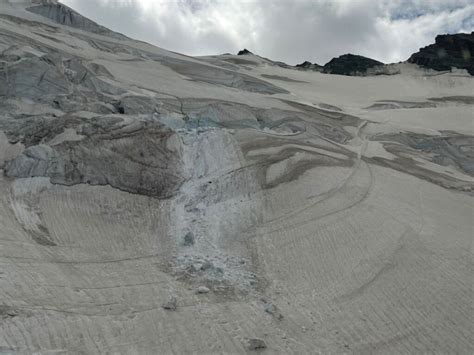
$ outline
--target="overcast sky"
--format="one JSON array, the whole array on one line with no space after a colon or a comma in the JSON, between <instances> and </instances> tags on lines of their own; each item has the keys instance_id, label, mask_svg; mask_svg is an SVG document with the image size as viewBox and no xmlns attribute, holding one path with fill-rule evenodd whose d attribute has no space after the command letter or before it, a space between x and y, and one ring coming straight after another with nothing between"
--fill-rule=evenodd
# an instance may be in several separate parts
<instances>
[{"instance_id":1,"label":"overcast sky","mask_svg":"<svg viewBox=\"0 0 474 355\"><path fill-rule=\"evenodd\" d=\"M419 48L433 42L436 34L445 33L470 32L474 30L474 4L471 0L252 0L63 0L61 1L100 24L134 38L146 41L163 48L190 55L220 54L227 52L234 53L244 47L259 55L293 64L306 60L323 64L333 57L348 53L360 54L385 62L395 62L405 60Z\"/></svg>"}]
</instances>

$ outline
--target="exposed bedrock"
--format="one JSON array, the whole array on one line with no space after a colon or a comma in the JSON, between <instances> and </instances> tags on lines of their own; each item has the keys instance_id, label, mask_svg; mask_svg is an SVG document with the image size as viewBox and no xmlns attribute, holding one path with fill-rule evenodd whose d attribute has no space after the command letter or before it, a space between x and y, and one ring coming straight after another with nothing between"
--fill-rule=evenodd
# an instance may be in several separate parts
<instances>
[{"instance_id":1,"label":"exposed bedrock","mask_svg":"<svg viewBox=\"0 0 474 355\"><path fill-rule=\"evenodd\" d=\"M472 75L474 75L474 32L469 33L464 33L441 35L436 36L435 43L420 49L419 52L413 54L408 60L408 62L417 64L421 66L439 71L451 70L453 68L465 69Z\"/></svg>"},{"instance_id":2,"label":"exposed bedrock","mask_svg":"<svg viewBox=\"0 0 474 355\"><path fill-rule=\"evenodd\" d=\"M236 54L239 55L250 55L254 54L250 51L244 48L245 49L241 50Z\"/></svg>"},{"instance_id":3,"label":"exposed bedrock","mask_svg":"<svg viewBox=\"0 0 474 355\"><path fill-rule=\"evenodd\" d=\"M333 59L324 65L323 72L332 74L349 75L359 75L365 73L369 69L374 67L384 65L381 62L365 57L358 55L346 54L339 57Z\"/></svg>"},{"instance_id":4,"label":"exposed bedrock","mask_svg":"<svg viewBox=\"0 0 474 355\"><path fill-rule=\"evenodd\" d=\"M316 63L312 63L308 61L304 61L303 63L299 64L296 65L296 68L301 69L307 69L317 71L322 71L324 67Z\"/></svg>"}]
</instances>

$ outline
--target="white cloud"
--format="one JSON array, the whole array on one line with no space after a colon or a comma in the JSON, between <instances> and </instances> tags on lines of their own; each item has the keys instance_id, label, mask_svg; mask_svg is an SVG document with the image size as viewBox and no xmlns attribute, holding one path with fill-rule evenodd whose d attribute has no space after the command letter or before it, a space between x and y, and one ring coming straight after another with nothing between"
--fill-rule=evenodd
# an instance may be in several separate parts
<instances>
[{"instance_id":1,"label":"white cloud","mask_svg":"<svg viewBox=\"0 0 474 355\"><path fill-rule=\"evenodd\" d=\"M412 53L417 51L419 47L432 43L437 34L459 32L469 32L473 30L474 24L472 20L474 17L474 6L469 6L451 11L445 10L438 12L430 12L412 19L403 19L391 20L387 18L379 18L376 23L377 32L384 42L378 49L378 53L374 49L374 55L384 56L386 61L397 61L407 59ZM472 22L467 26L466 18Z\"/></svg>"},{"instance_id":2,"label":"white cloud","mask_svg":"<svg viewBox=\"0 0 474 355\"><path fill-rule=\"evenodd\" d=\"M474 29L474 7L469 0L337 0L251 1L235 0L62 0L68 5L92 19L112 29L170 50L192 55L216 54L226 52L234 52L245 47L263 56L293 64L307 60L323 64L333 57L349 52L368 56L386 62L404 60L419 48L433 42L437 33L469 32Z\"/></svg>"}]
</instances>

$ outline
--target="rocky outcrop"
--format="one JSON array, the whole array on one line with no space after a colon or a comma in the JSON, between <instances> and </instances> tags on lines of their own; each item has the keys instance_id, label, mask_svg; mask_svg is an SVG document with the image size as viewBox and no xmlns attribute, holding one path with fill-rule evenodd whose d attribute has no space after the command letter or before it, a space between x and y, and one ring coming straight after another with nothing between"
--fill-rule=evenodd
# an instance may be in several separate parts
<instances>
[{"instance_id":1,"label":"rocky outcrop","mask_svg":"<svg viewBox=\"0 0 474 355\"><path fill-rule=\"evenodd\" d=\"M324 73L344 75L364 75L368 70L377 66L383 66L383 63L363 56L350 54L346 54L333 59L324 65L323 70Z\"/></svg>"},{"instance_id":2,"label":"rocky outcrop","mask_svg":"<svg viewBox=\"0 0 474 355\"><path fill-rule=\"evenodd\" d=\"M308 61L295 65L296 69L303 70L309 70L321 72L329 74L335 74L353 76L389 74L395 74L394 70L388 70L387 66L380 62L372 59L357 55L350 54L346 54L339 57L334 58L323 66L316 63L312 63Z\"/></svg>"},{"instance_id":3,"label":"rocky outcrop","mask_svg":"<svg viewBox=\"0 0 474 355\"><path fill-rule=\"evenodd\" d=\"M252 55L253 53L246 49L242 49L244 50L240 50L237 54L238 55Z\"/></svg>"},{"instance_id":4,"label":"rocky outcrop","mask_svg":"<svg viewBox=\"0 0 474 355\"><path fill-rule=\"evenodd\" d=\"M318 71L322 71L323 67L324 66L319 65L316 63L312 63L308 61L306 61L304 62L296 65L296 68L301 69Z\"/></svg>"},{"instance_id":5,"label":"rocky outcrop","mask_svg":"<svg viewBox=\"0 0 474 355\"><path fill-rule=\"evenodd\" d=\"M461 33L449 35L438 35L435 40L435 43L420 49L420 51L411 55L407 62L416 64L420 66L438 71L448 71L452 68L465 69L472 75L474 75L474 32L469 33ZM385 64L376 60L358 55L350 54L346 54L341 56L334 58L323 66L307 61L295 66L298 70L308 70L321 71L328 74L335 74L353 76L392 75L401 73L399 67L395 64Z\"/></svg>"},{"instance_id":6,"label":"rocky outcrop","mask_svg":"<svg viewBox=\"0 0 474 355\"><path fill-rule=\"evenodd\" d=\"M258 350L262 350L267 348L267 346L264 340L256 338L251 338L253 339L249 339L248 344L248 349L253 351Z\"/></svg>"},{"instance_id":7,"label":"rocky outcrop","mask_svg":"<svg viewBox=\"0 0 474 355\"><path fill-rule=\"evenodd\" d=\"M474 32L469 33L461 33L449 35L438 35L435 40L435 43L420 49L417 53L413 54L408 60L408 62L420 65L420 66L438 71L443 71L450 70L453 68L465 69L472 75L474 75Z\"/></svg>"}]
</instances>

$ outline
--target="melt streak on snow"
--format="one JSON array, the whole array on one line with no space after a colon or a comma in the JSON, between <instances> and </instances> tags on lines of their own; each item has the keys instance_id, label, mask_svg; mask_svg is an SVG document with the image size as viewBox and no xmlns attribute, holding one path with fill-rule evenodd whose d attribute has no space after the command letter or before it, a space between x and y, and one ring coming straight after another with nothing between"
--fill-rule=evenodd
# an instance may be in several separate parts
<instances>
[{"instance_id":1,"label":"melt streak on snow","mask_svg":"<svg viewBox=\"0 0 474 355\"><path fill-rule=\"evenodd\" d=\"M472 353L474 345L472 328L473 106L474 81L466 72L434 73L410 64L399 64L396 75L349 77L290 69L255 55L225 55L194 58L167 51L113 32L52 1L0 1L0 306L0 353L237 353L254 350L276 353Z\"/></svg>"}]
</instances>

